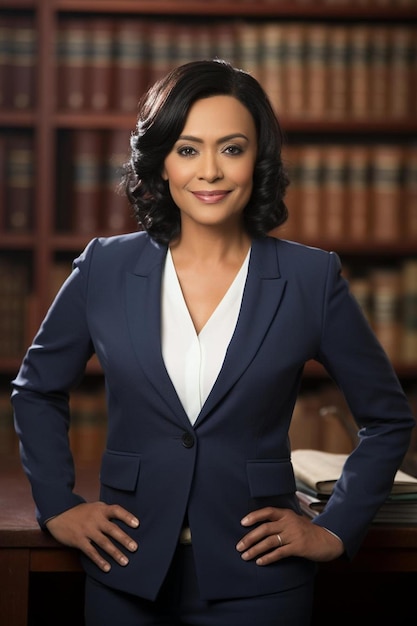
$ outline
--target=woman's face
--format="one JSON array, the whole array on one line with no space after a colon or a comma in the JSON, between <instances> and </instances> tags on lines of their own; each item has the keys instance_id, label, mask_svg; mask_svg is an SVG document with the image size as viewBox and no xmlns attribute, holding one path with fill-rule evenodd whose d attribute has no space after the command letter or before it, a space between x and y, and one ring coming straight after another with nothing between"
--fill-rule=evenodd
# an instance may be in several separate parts
<instances>
[{"instance_id":1,"label":"woman's face","mask_svg":"<svg viewBox=\"0 0 417 626\"><path fill-rule=\"evenodd\" d=\"M191 108L187 117L183 131L165 160L162 176L168 181L171 196L181 212L182 228L188 220L202 225L213 226L241 222L241 215L251 195L253 183L253 175L257 152L257 134L253 118L249 111L235 97L224 95L210 97L196 101Z\"/></svg>"}]
</instances>

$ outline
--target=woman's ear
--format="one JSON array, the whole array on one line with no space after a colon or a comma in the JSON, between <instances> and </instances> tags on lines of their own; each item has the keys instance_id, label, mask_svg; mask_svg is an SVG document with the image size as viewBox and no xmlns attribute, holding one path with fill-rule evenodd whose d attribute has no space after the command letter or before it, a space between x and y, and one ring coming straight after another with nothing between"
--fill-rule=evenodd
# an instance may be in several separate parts
<instances>
[{"instance_id":1,"label":"woman's ear","mask_svg":"<svg viewBox=\"0 0 417 626\"><path fill-rule=\"evenodd\" d=\"M168 181L168 177L165 167L162 169L161 176L162 177L164 181Z\"/></svg>"}]
</instances>

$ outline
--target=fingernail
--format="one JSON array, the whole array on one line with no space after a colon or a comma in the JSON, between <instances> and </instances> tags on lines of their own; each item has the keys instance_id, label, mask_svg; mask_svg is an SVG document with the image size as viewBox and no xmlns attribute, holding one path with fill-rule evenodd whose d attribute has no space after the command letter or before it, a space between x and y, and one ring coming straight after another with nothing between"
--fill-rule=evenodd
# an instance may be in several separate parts
<instances>
[{"instance_id":1,"label":"fingernail","mask_svg":"<svg viewBox=\"0 0 417 626\"><path fill-rule=\"evenodd\" d=\"M241 554L241 558L244 560L248 560L249 556L247 552L245 552Z\"/></svg>"},{"instance_id":2,"label":"fingernail","mask_svg":"<svg viewBox=\"0 0 417 626\"><path fill-rule=\"evenodd\" d=\"M244 549L244 545L243 542L239 542L236 546L236 549L239 551Z\"/></svg>"},{"instance_id":3,"label":"fingernail","mask_svg":"<svg viewBox=\"0 0 417 626\"><path fill-rule=\"evenodd\" d=\"M125 566L126 565L127 565L129 561L128 560L126 556L122 556L119 561L121 565Z\"/></svg>"},{"instance_id":4,"label":"fingernail","mask_svg":"<svg viewBox=\"0 0 417 626\"><path fill-rule=\"evenodd\" d=\"M136 543L134 542L130 542L128 545L128 549L132 551L133 551L137 550L137 546L138 547Z\"/></svg>"},{"instance_id":5,"label":"fingernail","mask_svg":"<svg viewBox=\"0 0 417 626\"><path fill-rule=\"evenodd\" d=\"M105 564L103 567L103 571L105 572L109 572L111 568L112 567L108 564Z\"/></svg>"},{"instance_id":6,"label":"fingernail","mask_svg":"<svg viewBox=\"0 0 417 626\"><path fill-rule=\"evenodd\" d=\"M136 518L132 518L131 521L131 525L134 527L138 527L139 525L139 520Z\"/></svg>"},{"instance_id":7,"label":"fingernail","mask_svg":"<svg viewBox=\"0 0 417 626\"><path fill-rule=\"evenodd\" d=\"M244 525L245 525L249 524L249 520L248 517L244 517L241 521L241 524Z\"/></svg>"}]
</instances>

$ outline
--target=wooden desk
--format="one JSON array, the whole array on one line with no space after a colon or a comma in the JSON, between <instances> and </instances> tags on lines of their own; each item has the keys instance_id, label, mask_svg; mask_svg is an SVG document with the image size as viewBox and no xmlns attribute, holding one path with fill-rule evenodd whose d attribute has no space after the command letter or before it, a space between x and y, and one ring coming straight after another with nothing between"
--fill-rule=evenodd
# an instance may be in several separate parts
<instances>
[{"instance_id":1,"label":"wooden desk","mask_svg":"<svg viewBox=\"0 0 417 626\"><path fill-rule=\"evenodd\" d=\"M83 576L77 552L58 544L52 537L40 530L35 519L29 484L16 458L0 458L0 625L5 626L26 626L30 624L82 626L82 600L73 594L74 583L78 585L78 594L82 593ZM417 525L413 527L373 527L366 538L360 551L351 564L342 560L321 565L318 577L315 612L318 622L323 623L323 615L332 616L337 609L339 617L341 602L346 603L348 597L351 611L342 609L348 623L352 620L352 612L361 611L361 616L367 616L367 625L380 622L381 616L380 606L383 599L382 613L385 618L389 610L394 611L396 606L387 607L387 593L397 603L402 594L409 599L410 607L403 607L406 615L411 606L415 610L414 597L417 579ZM59 580L60 576L67 576L66 582L58 590L60 610L62 614L49 620L43 616L37 621L29 621L29 611L42 612L42 598L44 574L49 574L48 585ZM97 464L81 467L77 480L77 490L88 500L95 499L98 491L98 477ZM68 612L69 606L80 613L76 620ZM48 590L48 607L54 591ZM344 622L341 616L335 621L339 626ZM401 618L396 615L396 626L402 623ZM386 591L381 587L386 580ZM372 602L372 593L377 594Z\"/></svg>"}]
</instances>

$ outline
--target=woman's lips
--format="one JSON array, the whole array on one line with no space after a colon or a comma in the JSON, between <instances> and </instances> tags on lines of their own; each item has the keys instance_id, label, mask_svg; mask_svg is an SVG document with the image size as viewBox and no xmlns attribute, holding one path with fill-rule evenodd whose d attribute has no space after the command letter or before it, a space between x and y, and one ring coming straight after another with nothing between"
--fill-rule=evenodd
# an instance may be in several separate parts
<instances>
[{"instance_id":1,"label":"woman's lips","mask_svg":"<svg viewBox=\"0 0 417 626\"><path fill-rule=\"evenodd\" d=\"M230 192L225 190L218 190L214 191L193 191L192 193L196 198L205 203L212 204L216 203L224 199Z\"/></svg>"}]
</instances>

